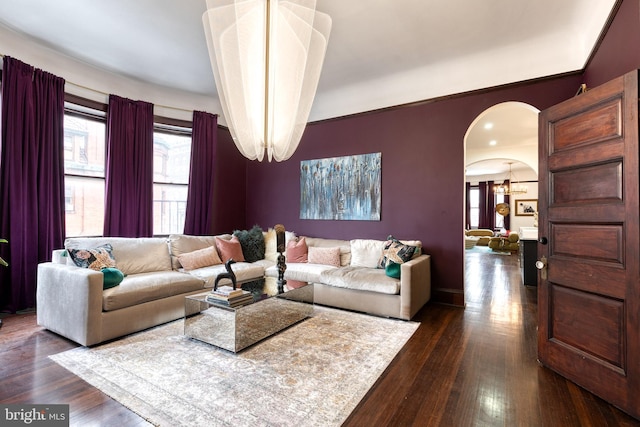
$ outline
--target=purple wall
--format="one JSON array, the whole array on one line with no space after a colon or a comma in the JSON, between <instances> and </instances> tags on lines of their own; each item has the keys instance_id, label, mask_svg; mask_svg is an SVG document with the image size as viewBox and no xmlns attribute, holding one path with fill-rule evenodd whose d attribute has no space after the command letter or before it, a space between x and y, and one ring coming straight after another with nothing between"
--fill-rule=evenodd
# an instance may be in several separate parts
<instances>
[{"instance_id":1,"label":"purple wall","mask_svg":"<svg viewBox=\"0 0 640 427\"><path fill-rule=\"evenodd\" d=\"M518 101L530 104L541 110L572 97L583 80L582 75L571 75L557 78L489 90L447 99L352 116L311 124L307 128L297 151L291 159L282 163L246 162L246 215L244 225L238 225L243 214L239 207L244 202L236 199L224 221L220 221L221 231L258 224L265 229L279 223L301 235L341 239L364 238L384 239L389 233L401 239L421 239L426 253L432 254L432 282L435 300L463 305L464 273L463 218L464 160L463 138L470 124L481 112L495 104L508 101ZM370 153L382 152L382 199L381 222L299 220L300 182L299 168L301 160ZM624 0L617 17L601 47L585 72L586 83L591 87L639 66L638 0ZM231 183L229 176L222 174L223 185L231 185L225 197L232 197L244 184ZM234 180L239 178L235 166L225 165ZM228 146L235 149L227 134Z\"/></svg>"},{"instance_id":2,"label":"purple wall","mask_svg":"<svg viewBox=\"0 0 640 427\"><path fill-rule=\"evenodd\" d=\"M257 224L264 228L279 223L300 235L343 239L362 238L385 239L390 233L401 239L421 239L425 247L425 252L432 255L432 286L441 292L459 294L455 299L460 304L464 286L463 203L464 179L464 135L474 118L491 105L507 101L522 101L542 109L573 96L581 81L579 75L562 78L418 105L408 106L317 123L309 125L295 154L290 160L282 163L265 163L251 162L248 166L247 209L247 227ZM382 152L382 192L381 221L324 221L299 219L300 184L299 179L300 160L369 153Z\"/></svg>"},{"instance_id":3,"label":"purple wall","mask_svg":"<svg viewBox=\"0 0 640 427\"><path fill-rule=\"evenodd\" d=\"M211 208L215 210L214 227L210 234L230 233L236 229L244 229L246 221L246 160L239 152L234 144L228 129L219 127L218 131L217 154L217 164L213 172L212 179L214 183L214 204Z\"/></svg>"},{"instance_id":4,"label":"purple wall","mask_svg":"<svg viewBox=\"0 0 640 427\"><path fill-rule=\"evenodd\" d=\"M597 86L640 67L640 2L636 0L624 0L619 9L599 48L588 65L584 75L584 82L589 88Z\"/></svg>"}]
</instances>

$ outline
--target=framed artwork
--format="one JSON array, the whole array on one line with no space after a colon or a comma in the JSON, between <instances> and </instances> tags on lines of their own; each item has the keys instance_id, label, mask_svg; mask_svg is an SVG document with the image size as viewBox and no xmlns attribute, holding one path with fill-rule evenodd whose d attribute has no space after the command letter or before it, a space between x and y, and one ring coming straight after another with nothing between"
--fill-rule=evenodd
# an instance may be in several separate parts
<instances>
[{"instance_id":1,"label":"framed artwork","mask_svg":"<svg viewBox=\"0 0 640 427\"><path fill-rule=\"evenodd\" d=\"M300 208L300 219L335 220L357 220L380 221L381 197L381 152L368 154L301 161L300 170L300 189L301 193Z\"/></svg>"},{"instance_id":2,"label":"framed artwork","mask_svg":"<svg viewBox=\"0 0 640 427\"><path fill-rule=\"evenodd\" d=\"M516 207L515 216L534 216L534 213L538 211L538 199L521 199L516 201Z\"/></svg>"}]
</instances>

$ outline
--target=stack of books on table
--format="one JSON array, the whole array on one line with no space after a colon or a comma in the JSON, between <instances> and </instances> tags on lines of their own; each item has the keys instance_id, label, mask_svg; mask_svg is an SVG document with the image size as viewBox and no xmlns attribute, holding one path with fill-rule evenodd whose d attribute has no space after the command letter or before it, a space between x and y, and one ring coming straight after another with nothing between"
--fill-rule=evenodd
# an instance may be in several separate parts
<instances>
[{"instance_id":1,"label":"stack of books on table","mask_svg":"<svg viewBox=\"0 0 640 427\"><path fill-rule=\"evenodd\" d=\"M221 286L209 293L206 298L207 302L229 307L233 308L252 303L254 302L252 292L240 289L234 289L230 286Z\"/></svg>"}]
</instances>

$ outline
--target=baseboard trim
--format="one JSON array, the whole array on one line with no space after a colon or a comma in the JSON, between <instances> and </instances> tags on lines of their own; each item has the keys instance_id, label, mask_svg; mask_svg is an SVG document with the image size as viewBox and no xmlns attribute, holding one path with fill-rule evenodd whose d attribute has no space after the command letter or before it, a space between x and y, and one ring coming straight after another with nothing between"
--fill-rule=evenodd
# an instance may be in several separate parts
<instances>
[{"instance_id":1,"label":"baseboard trim","mask_svg":"<svg viewBox=\"0 0 640 427\"><path fill-rule=\"evenodd\" d=\"M465 304L464 297L464 291L458 289L436 288L432 290L431 301L437 303L445 304L464 308Z\"/></svg>"}]
</instances>

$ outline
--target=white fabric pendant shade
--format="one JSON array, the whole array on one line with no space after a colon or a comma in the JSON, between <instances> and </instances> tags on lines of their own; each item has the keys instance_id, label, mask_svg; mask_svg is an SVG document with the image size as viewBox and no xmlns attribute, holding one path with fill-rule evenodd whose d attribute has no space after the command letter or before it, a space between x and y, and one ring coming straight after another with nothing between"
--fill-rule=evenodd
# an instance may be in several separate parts
<instances>
[{"instance_id":1,"label":"white fabric pendant shade","mask_svg":"<svg viewBox=\"0 0 640 427\"><path fill-rule=\"evenodd\" d=\"M315 11L315 0L280 1L276 0L209 0L209 9L202 15L214 77L225 117L234 141L240 152L249 159L262 161L266 151L268 160L284 161L291 157L298 145L305 129L315 94L325 54L332 21L329 16ZM267 4L269 8L269 25L267 25ZM267 29L269 34L268 44L266 39Z\"/></svg>"}]
</instances>

